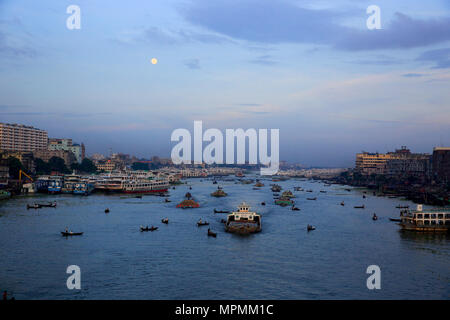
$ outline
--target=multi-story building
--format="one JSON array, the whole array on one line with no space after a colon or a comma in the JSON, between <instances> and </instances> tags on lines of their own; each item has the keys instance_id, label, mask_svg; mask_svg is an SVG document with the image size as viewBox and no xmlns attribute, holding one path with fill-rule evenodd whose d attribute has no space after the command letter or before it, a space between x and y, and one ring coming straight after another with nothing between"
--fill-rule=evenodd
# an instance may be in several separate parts
<instances>
[{"instance_id":1,"label":"multi-story building","mask_svg":"<svg viewBox=\"0 0 450 320\"><path fill-rule=\"evenodd\" d=\"M114 161L108 160L99 160L101 161L96 161L95 164L98 170L101 171L109 172L113 171L117 169L116 163Z\"/></svg>"},{"instance_id":2,"label":"multi-story building","mask_svg":"<svg viewBox=\"0 0 450 320\"><path fill-rule=\"evenodd\" d=\"M402 175L426 177L430 175L431 171L431 155L427 154L415 154L410 152L410 150L403 146L402 148L397 150L394 152L389 152L385 154L364 152L356 155L356 171L364 175L379 174L383 175L398 176Z\"/></svg>"},{"instance_id":3,"label":"multi-story building","mask_svg":"<svg viewBox=\"0 0 450 320\"><path fill-rule=\"evenodd\" d=\"M433 150L432 162L433 178L437 181L446 183L450 182L450 147L435 147Z\"/></svg>"},{"instance_id":4,"label":"multi-story building","mask_svg":"<svg viewBox=\"0 0 450 320\"><path fill-rule=\"evenodd\" d=\"M75 158L78 163L81 163L84 157L84 146L82 143L81 145L72 143L72 139L60 139L50 138L48 144L48 150L57 150L70 151L74 154Z\"/></svg>"},{"instance_id":5,"label":"multi-story building","mask_svg":"<svg viewBox=\"0 0 450 320\"><path fill-rule=\"evenodd\" d=\"M18 124L12 124L0 123L0 150L12 151L25 152L29 152L37 150L47 149L48 135L46 131L29 126L22 125Z\"/></svg>"},{"instance_id":6,"label":"multi-story building","mask_svg":"<svg viewBox=\"0 0 450 320\"><path fill-rule=\"evenodd\" d=\"M392 159L392 155L390 154L372 153L365 152L356 154L356 165L355 170L360 173L364 175L379 174L384 174L387 160Z\"/></svg>"},{"instance_id":7,"label":"multi-story building","mask_svg":"<svg viewBox=\"0 0 450 320\"><path fill-rule=\"evenodd\" d=\"M71 151L63 150L37 150L33 152L35 158L37 158L41 159L46 162L47 162L53 157L58 157L63 159L67 167L70 168L70 167L73 163L77 161L74 155Z\"/></svg>"}]
</instances>

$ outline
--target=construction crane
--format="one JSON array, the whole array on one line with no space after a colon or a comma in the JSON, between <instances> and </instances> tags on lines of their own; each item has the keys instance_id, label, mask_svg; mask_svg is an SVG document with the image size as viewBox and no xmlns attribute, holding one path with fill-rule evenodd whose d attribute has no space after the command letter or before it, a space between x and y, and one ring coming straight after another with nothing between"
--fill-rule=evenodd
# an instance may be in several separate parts
<instances>
[{"instance_id":1,"label":"construction crane","mask_svg":"<svg viewBox=\"0 0 450 320\"><path fill-rule=\"evenodd\" d=\"M22 178L22 174L26 177L32 182L33 182L33 179L27 174L23 171L21 170L19 170L19 182L21 182Z\"/></svg>"}]
</instances>

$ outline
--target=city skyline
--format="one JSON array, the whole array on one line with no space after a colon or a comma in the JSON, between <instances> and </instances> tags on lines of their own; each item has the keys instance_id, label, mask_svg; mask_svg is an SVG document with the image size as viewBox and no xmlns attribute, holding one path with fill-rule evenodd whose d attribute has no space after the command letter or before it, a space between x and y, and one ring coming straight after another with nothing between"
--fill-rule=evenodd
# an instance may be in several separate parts
<instances>
[{"instance_id":1,"label":"city skyline","mask_svg":"<svg viewBox=\"0 0 450 320\"><path fill-rule=\"evenodd\" d=\"M77 1L81 9L81 30L67 30L66 25L68 1L59 2L4 1L0 3L0 97L1 122L27 124L47 131L50 137L69 138L86 144L88 153L108 154L110 149L147 158L153 155L169 158L171 148L170 133L177 128L192 129L194 120L202 120L207 128L280 128L280 159L312 166L349 167L353 165L355 153L363 151L378 152L394 151L404 144L417 153L431 153L434 146L450 145L449 71L450 7L449 2L436 0L425 4L419 1L348 1L248 1L207 3L203 1L136 2L132 7L116 3ZM366 30L366 8L374 3L381 8L382 30Z\"/></svg>"}]
</instances>

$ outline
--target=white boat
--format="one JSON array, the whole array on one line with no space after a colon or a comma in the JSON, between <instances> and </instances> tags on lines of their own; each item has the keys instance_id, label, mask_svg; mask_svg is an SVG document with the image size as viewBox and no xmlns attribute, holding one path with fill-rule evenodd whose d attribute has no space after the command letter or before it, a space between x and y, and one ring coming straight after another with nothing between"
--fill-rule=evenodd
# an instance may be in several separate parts
<instances>
[{"instance_id":1,"label":"white boat","mask_svg":"<svg viewBox=\"0 0 450 320\"><path fill-rule=\"evenodd\" d=\"M249 211L250 208L249 205L244 202L238 206L238 212L233 212L227 216L227 220L225 224L225 229L227 232L241 234L246 234L255 233L261 231L262 227L261 222L261 216L254 212Z\"/></svg>"}]
</instances>

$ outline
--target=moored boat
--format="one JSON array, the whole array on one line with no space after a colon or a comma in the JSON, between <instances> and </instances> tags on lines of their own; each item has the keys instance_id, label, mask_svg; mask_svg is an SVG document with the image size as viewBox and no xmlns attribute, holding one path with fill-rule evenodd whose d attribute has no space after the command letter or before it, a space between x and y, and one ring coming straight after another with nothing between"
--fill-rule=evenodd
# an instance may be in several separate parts
<instances>
[{"instance_id":1,"label":"moored boat","mask_svg":"<svg viewBox=\"0 0 450 320\"><path fill-rule=\"evenodd\" d=\"M400 215L401 221L399 224L402 228L402 230L422 232L449 232L450 228L450 209L433 209L424 211L422 205L417 205L417 209L413 211L409 210L402 211Z\"/></svg>"}]
</instances>

